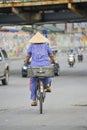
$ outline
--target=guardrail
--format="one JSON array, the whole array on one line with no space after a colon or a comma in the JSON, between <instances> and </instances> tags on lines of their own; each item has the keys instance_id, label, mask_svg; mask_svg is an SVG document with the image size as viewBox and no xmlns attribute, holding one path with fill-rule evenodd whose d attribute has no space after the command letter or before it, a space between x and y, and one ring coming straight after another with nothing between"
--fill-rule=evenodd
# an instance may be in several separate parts
<instances>
[{"instance_id":1,"label":"guardrail","mask_svg":"<svg viewBox=\"0 0 87 130\"><path fill-rule=\"evenodd\" d=\"M0 0L0 3L10 3L23 2L38 2L43 0Z\"/></svg>"},{"instance_id":2,"label":"guardrail","mask_svg":"<svg viewBox=\"0 0 87 130\"><path fill-rule=\"evenodd\" d=\"M48 2L46 1L50 2L49 1L53 2L51 1L56 2L62 3L71 2L87 2L87 0L0 0L0 3L10 3L14 2L12 3L19 2Z\"/></svg>"},{"instance_id":3,"label":"guardrail","mask_svg":"<svg viewBox=\"0 0 87 130\"><path fill-rule=\"evenodd\" d=\"M6 7L4 8L8 7L12 7L12 6L16 7L25 6L29 6L42 5L48 5L61 4L74 3L87 2L87 0L0 0L0 8L2 8Z\"/></svg>"}]
</instances>

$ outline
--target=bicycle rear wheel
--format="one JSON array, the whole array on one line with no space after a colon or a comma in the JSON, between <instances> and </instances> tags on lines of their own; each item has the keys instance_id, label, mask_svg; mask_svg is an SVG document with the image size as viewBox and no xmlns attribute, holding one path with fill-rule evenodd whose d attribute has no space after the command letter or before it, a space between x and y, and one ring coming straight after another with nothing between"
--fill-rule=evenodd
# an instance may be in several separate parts
<instances>
[{"instance_id":1,"label":"bicycle rear wheel","mask_svg":"<svg viewBox=\"0 0 87 130\"><path fill-rule=\"evenodd\" d=\"M40 93L40 101L39 99L40 107L40 114L44 113L43 112L43 93Z\"/></svg>"}]
</instances>

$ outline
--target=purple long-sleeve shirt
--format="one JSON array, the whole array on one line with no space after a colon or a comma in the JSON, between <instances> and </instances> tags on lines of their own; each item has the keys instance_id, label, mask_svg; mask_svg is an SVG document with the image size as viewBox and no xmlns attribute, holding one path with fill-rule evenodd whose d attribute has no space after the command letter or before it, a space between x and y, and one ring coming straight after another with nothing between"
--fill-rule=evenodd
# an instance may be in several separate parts
<instances>
[{"instance_id":1,"label":"purple long-sleeve shirt","mask_svg":"<svg viewBox=\"0 0 87 130\"><path fill-rule=\"evenodd\" d=\"M31 44L28 49L27 52L30 56L31 54L32 59L31 62L31 66L50 66L51 64L49 58L49 56L47 55L52 54L52 51L48 44L44 43L40 43L42 44L39 43L37 44Z\"/></svg>"}]
</instances>

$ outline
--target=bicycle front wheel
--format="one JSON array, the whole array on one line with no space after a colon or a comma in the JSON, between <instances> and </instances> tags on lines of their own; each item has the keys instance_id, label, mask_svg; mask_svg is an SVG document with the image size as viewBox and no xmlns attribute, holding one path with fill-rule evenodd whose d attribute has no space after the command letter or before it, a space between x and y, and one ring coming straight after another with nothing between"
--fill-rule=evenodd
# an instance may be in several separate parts
<instances>
[{"instance_id":1,"label":"bicycle front wheel","mask_svg":"<svg viewBox=\"0 0 87 130\"><path fill-rule=\"evenodd\" d=\"M40 107L40 114L44 113L43 112L43 93L40 93L40 101L39 99Z\"/></svg>"}]
</instances>

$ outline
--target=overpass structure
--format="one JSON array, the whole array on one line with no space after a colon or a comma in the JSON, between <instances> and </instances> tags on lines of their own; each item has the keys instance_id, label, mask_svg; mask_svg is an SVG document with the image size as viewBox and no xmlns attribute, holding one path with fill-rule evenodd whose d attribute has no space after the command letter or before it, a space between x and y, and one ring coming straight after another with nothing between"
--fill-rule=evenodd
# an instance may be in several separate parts
<instances>
[{"instance_id":1,"label":"overpass structure","mask_svg":"<svg viewBox=\"0 0 87 130\"><path fill-rule=\"evenodd\" d=\"M87 22L87 0L0 0L0 24L34 24L51 23L65 23L82 22Z\"/></svg>"}]
</instances>

